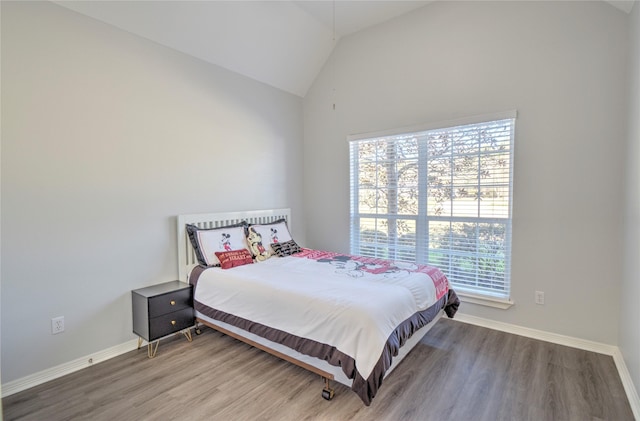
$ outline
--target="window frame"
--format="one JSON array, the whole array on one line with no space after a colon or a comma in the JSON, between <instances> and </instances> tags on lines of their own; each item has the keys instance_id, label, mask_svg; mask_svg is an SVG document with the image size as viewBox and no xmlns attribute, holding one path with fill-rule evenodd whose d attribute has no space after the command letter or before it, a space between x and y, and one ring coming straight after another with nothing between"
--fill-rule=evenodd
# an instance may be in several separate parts
<instances>
[{"instance_id":1,"label":"window frame","mask_svg":"<svg viewBox=\"0 0 640 421\"><path fill-rule=\"evenodd\" d=\"M360 233L360 219L369 217L377 220L393 221L399 219L416 221L414 254L425 253L427 260L429 255L429 222L442 221L450 222L455 221L464 222L473 220L475 224L496 222L505 225L505 233L504 237L506 242L505 261L506 266L504 285L507 291L503 294L477 289L452 282L463 301L505 309L514 304L511 298L511 272L512 250L511 238L513 215L513 179L515 135L515 125L518 111L512 110L505 112L481 115L372 133L366 133L348 136L350 155L350 215L351 223L350 242L351 254L361 254ZM508 214L506 218L491 218L481 217L479 211L476 217L438 216L428 215L427 200L422 199L418 200L418 215L374 213L376 214L359 213L360 204L358 175L360 174L360 160L352 157L352 142L357 141L378 139L388 137L408 136L435 130L446 130L468 125L480 124L512 119L509 151ZM430 157L418 157L418 187L419 195L425 194L428 190L427 176ZM400 237L395 236L395 252ZM479 256L477 249L472 255ZM389 258L397 257L394 252ZM479 160L482 155L479 150L478 154ZM419 154L428 153L422 150ZM427 149L419 145L419 149Z\"/></svg>"}]
</instances>

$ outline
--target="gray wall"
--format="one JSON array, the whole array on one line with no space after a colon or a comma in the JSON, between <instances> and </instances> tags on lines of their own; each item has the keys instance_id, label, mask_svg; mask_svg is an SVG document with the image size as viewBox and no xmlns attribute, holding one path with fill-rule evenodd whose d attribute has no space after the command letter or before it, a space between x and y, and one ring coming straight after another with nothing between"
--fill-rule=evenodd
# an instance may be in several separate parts
<instances>
[{"instance_id":1,"label":"gray wall","mask_svg":"<svg viewBox=\"0 0 640 421\"><path fill-rule=\"evenodd\" d=\"M419 10L341 40L304 100L305 164L304 198L309 246L345 252L349 251L349 168L346 136L513 109L519 110L516 124L513 225L512 296L516 304L507 311L464 303L459 311L475 316L609 344L618 344L618 332L622 251L622 212L627 103L626 68L628 15L603 2L435 2ZM545 291L546 305L534 305L535 290ZM336 112L330 106L335 98Z\"/></svg>"},{"instance_id":2,"label":"gray wall","mask_svg":"<svg viewBox=\"0 0 640 421\"><path fill-rule=\"evenodd\" d=\"M626 188L624 251L624 272L622 287L620 321L620 348L637 391L640 390L640 306L638 302L640 295L640 151L640 5L637 1L632 10L630 18L629 38L630 42L629 55L629 122Z\"/></svg>"},{"instance_id":3,"label":"gray wall","mask_svg":"<svg viewBox=\"0 0 640 421\"><path fill-rule=\"evenodd\" d=\"M50 3L2 2L2 281L1 285L2 383L132 340L130 289L175 279L177 275L175 215L182 213L292 207L294 224L291 231L302 241L302 99L113 28ZM66 317L66 332L54 336L50 335L50 318L57 316Z\"/></svg>"}]
</instances>

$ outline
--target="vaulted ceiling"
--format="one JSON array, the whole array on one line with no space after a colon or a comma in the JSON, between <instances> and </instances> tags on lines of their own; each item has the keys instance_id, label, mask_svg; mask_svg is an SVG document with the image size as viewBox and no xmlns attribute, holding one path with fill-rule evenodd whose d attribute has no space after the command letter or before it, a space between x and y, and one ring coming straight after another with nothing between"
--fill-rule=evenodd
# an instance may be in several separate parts
<instances>
[{"instance_id":1,"label":"vaulted ceiling","mask_svg":"<svg viewBox=\"0 0 640 421\"><path fill-rule=\"evenodd\" d=\"M340 38L428 5L432 1L420 0L406 1L348 0L326 1L111 1L55 1L55 3L124 30L299 96L304 96ZM635 2L624 0L609 0L610 4L628 14Z\"/></svg>"}]
</instances>

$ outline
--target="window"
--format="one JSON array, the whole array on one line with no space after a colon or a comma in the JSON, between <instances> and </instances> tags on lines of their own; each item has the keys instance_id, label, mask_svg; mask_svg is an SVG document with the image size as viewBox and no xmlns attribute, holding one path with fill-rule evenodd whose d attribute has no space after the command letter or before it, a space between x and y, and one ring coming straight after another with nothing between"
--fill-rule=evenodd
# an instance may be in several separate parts
<instances>
[{"instance_id":1,"label":"window","mask_svg":"<svg viewBox=\"0 0 640 421\"><path fill-rule=\"evenodd\" d=\"M441 268L458 292L501 300L508 300L510 291L511 216L515 111L500 115L478 118L472 121L450 123L441 128L424 128L397 133L350 137L351 189L351 250L353 254L433 265Z\"/></svg>"}]
</instances>

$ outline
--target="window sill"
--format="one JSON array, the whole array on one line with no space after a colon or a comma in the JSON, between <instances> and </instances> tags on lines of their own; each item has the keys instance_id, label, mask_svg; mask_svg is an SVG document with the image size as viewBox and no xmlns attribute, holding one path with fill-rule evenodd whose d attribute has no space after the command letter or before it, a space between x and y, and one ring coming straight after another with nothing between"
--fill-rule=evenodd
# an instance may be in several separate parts
<instances>
[{"instance_id":1,"label":"window sill","mask_svg":"<svg viewBox=\"0 0 640 421\"><path fill-rule=\"evenodd\" d=\"M514 302L509 299L503 299L494 297L486 296L479 295L457 290L455 290L458 296L462 302L465 302L480 305L501 309L505 310L508 309L515 304Z\"/></svg>"}]
</instances>

